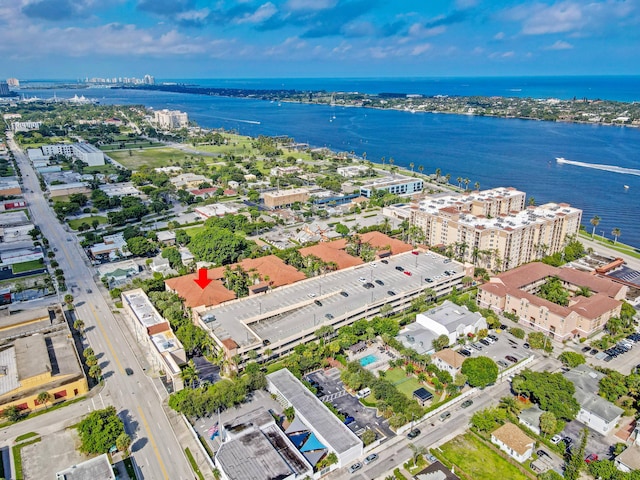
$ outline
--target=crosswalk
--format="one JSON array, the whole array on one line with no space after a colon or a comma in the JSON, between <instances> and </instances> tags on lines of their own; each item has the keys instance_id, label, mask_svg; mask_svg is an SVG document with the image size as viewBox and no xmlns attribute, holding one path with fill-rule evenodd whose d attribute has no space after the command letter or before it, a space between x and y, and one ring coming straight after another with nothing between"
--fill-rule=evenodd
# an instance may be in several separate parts
<instances>
[{"instance_id":1,"label":"crosswalk","mask_svg":"<svg viewBox=\"0 0 640 480\"><path fill-rule=\"evenodd\" d=\"M347 394L347 392L345 389L341 389L341 390L335 393L330 394L322 396L320 399L323 402L330 402Z\"/></svg>"}]
</instances>

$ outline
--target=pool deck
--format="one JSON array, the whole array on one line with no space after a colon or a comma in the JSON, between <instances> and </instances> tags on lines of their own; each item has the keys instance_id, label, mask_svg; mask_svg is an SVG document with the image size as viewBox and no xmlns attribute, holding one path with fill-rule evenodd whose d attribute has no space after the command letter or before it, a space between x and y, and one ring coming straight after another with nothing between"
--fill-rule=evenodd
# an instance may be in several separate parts
<instances>
[{"instance_id":1,"label":"pool deck","mask_svg":"<svg viewBox=\"0 0 640 480\"><path fill-rule=\"evenodd\" d=\"M359 362L364 358L368 356L375 356L377 360L367 365L363 365L364 368L375 373L379 371L385 371L389 368L388 361L393 358L385 352L388 352L384 348L381 342L372 342L366 349L354 355L350 355L349 361L357 361Z\"/></svg>"}]
</instances>

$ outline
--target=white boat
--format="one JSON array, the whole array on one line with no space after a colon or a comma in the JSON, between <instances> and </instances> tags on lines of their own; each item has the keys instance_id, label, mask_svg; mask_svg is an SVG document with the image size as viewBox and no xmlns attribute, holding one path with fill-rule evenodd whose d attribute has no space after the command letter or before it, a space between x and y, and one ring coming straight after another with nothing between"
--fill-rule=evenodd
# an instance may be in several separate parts
<instances>
[{"instance_id":1,"label":"white boat","mask_svg":"<svg viewBox=\"0 0 640 480\"><path fill-rule=\"evenodd\" d=\"M626 190L630 188L628 185L624 185L624 189Z\"/></svg>"}]
</instances>

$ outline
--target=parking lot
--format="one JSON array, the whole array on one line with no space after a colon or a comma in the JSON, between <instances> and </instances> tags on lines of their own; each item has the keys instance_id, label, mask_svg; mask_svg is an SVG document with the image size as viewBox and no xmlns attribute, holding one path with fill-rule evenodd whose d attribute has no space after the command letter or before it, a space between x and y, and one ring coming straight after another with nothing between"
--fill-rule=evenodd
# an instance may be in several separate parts
<instances>
[{"instance_id":1,"label":"parking lot","mask_svg":"<svg viewBox=\"0 0 640 480\"><path fill-rule=\"evenodd\" d=\"M499 333L492 333L498 340L488 346L478 341L472 342L459 349L462 354L469 357L484 356L489 357L497 363L500 371L509 368L533 354L531 350L524 347L525 341L518 339L506 331L502 331ZM465 350L471 354L467 356L462 350Z\"/></svg>"},{"instance_id":2,"label":"parking lot","mask_svg":"<svg viewBox=\"0 0 640 480\"><path fill-rule=\"evenodd\" d=\"M587 362L593 365L613 369L625 375L629 375L633 370L637 366L640 364L640 342L632 344L630 349L628 351L619 353L615 356L607 355L607 352L599 352L595 355L581 351L583 347L576 346L574 350L586 356Z\"/></svg>"},{"instance_id":3,"label":"parking lot","mask_svg":"<svg viewBox=\"0 0 640 480\"><path fill-rule=\"evenodd\" d=\"M613 435L604 436L592 430L589 430L587 445L585 452L585 456L594 453L601 459L609 459L611 455L611 447L621 440ZM582 430L587 427L581 422L577 420L572 421L567 423L562 433L563 436L566 436L572 439L574 444L579 443L582 434Z\"/></svg>"},{"instance_id":4,"label":"parking lot","mask_svg":"<svg viewBox=\"0 0 640 480\"><path fill-rule=\"evenodd\" d=\"M358 311L365 311L371 305L379 306L386 303L397 305L402 302L406 295L412 295L421 289L432 288L438 292L446 290L460 281L464 274L462 265L431 252L421 254L416 251L415 255L411 252L301 281L269 291L266 295L251 296L238 301L228 302L203 312L202 317L212 330L222 332L244 345L262 340L275 344L296 335L305 330L316 329L325 324L339 324L341 317L347 317Z\"/></svg>"},{"instance_id":5,"label":"parking lot","mask_svg":"<svg viewBox=\"0 0 640 480\"><path fill-rule=\"evenodd\" d=\"M308 381L316 382L322 390L320 400L331 403L336 409L347 416L351 417L355 420L346 425L359 436L367 427L374 430L378 434L378 438L386 437L389 438L395 435L384 418L376 416L376 409L363 406L357 398L346 392L344 385L340 379L340 371L334 368L323 371L318 371L310 374L305 377Z\"/></svg>"}]
</instances>

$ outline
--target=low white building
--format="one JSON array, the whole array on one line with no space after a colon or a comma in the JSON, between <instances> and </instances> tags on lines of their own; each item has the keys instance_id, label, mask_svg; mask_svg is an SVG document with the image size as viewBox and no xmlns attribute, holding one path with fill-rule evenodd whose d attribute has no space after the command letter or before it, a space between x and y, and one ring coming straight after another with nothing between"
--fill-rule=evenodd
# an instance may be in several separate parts
<instances>
[{"instance_id":1,"label":"low white building","mask_svg":"<svg viewBox=\"0 0 640 480\"><path fill-rule=\"evenodd\" d=\"M441 370L449 372L454 377L460 370L465 359L461 354L448 348L446 348L435 353L431 356L433 364Z\"/></svg>"},{"instance_id":2,"label":"low white building","mask_svg":"<svg viewBox=\"0 0 640 480\"><path fill-rule=\"evenodd\" d=\"M338 175L348 178L358 177L364 175L370 169L365 165L350 165L352 166L338 167L337 170Z\"/></svg>"},{"instance_id":3,"label":"low white building","mask_svg":"<svg viewBox=\"0 0 640 480\"><path fill-rule=\"evenodd\" d=\"M457 305L447 300L442 305L438 306L416 316L416 323L434 332L436 336L447 335L450 341L449 345L455 344L458 338L466 336L470 334L476 335L479 330L483 329L487 329L486 319L479 313L469 311L466 307Z\"/></svg>"},{"instance_id":4,"label":"low white building","mask_svg":"<svg viewBox=\"0 0 640 480\"><path fill-rule=\"evenodd\" d=\"M42 122L27 121L25 122L12 122L11 126L13 132L21 132L28 131L37 130L42 126Z\"/></svg>"},{"instance_id":5,"label":"low white building","mask_svg":"<svg viewBox=\"0 0 640 480\"><path fill-rule=\"evenodd\" d=\"M325 446L329 452L334 452L338 458L337 468L343 467L360 458L363 453L363 442L317 398L286 368L267 375L268 390L284 408L291 406L295 410L296 420L300 421L311 430L320 444Z\"/></svg>"},{"instance_id":6,"label":"low white building","mask_svg":"<svg viewBox=\"0 0 640 480\"><path fill-rule=\"evenodd\" d=\"M236 214L238 211L238 209L232 205L220 203L215 203L217 204L206 205L198 207L194 210L197 215L206 220L211 217L218 216L223 216L227 214Z\"/></svg>"},{"instance_id":7,"label":"low white building","mask_svg":"<svg viewBox=\"0 0 640 480\"><path fill-rule=\"evenodd\" d=\"M620 454L614 459L614 463L617 469L623 472L631 472L635 470L640 470L640 446L634 444L629 446Z\"/></svg>"},{"instance_id":8,"label":"low white building","mask_svg":"<svg viewBox=\"0 0 640 480\"><path fill-rule=\"evenodd\" d=\"M609 434L619 422L624 410L598 395L600 381L605 375L583 364L578 366L564 374L565 378L569 380L575 387L575 391L574 395L580 406L580 410L576 418L590 428L603 435Z\"/></svg>"},{"instance_id":9,"label":"low white building","mask_svg":"<svg viewBox=\"0 0 640 480\"><path fill-rule=\"evenodd\" d=\"M540 427L540 417L544 411L534 404L533 407L523 410L518 416L519 422L533 432L539 435L541 434Z\"/></svg>"},{"instance_id":10,"label":"low white building","mask_svg":"<svg viewBox=\"0 0 640 480\"><path fill-rule=\"evenodd\" d=\"M63 155L75 158L84 162L89 166L98 166L106 164L103 152L91 144L87 143L75 143L71 144L64 144L44 145L40 147L42 154L46 159L54 155ZM32 157L36 158L35 151Z\"/></svg>"},{"instance_id":11,"label":"low white building","mask_svg":"<svg viewBox=\"0 0 640 480\"><path fill-rule=\"evenodd\" d=\"M535 445L535 441L526 435L522 430L512 423L506 423L491 433L491 442L497 445L503 451L520 463L527 461L531 457Z\"/></svg>"}]
</instances>

